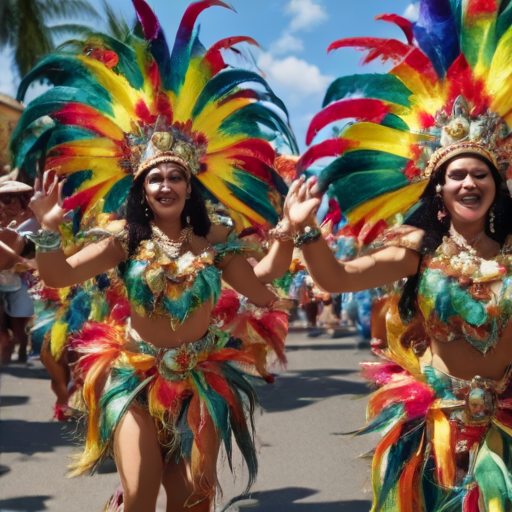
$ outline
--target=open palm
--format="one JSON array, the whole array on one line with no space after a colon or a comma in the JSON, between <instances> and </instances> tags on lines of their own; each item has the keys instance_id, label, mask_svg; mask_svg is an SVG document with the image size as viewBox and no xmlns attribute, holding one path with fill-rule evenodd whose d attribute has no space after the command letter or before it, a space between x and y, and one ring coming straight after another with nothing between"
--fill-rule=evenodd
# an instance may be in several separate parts
<instances>
[{"instance_id":1,"label":"open palm","mask_svg":"<svg viewBox=\"0 0 512 512\"><path fill-rule=\"evenodd\" d=\"M50 175L50 171L46 171L42 180L36 179L34 188L35 192L32 198L29 206L35 215L43 229L50 231L58 231L58 227L63 221L66 210L62 208L62 190L64 185L64 181L59 183L57 174ZM50 180L53 176L53 181Z\"/></svg>"},{"instance_id":2,"label":"open palm","mask_svg":"<svg viewBox=\"0 0 512 512\"><path fill-rule=\"evenodd\" d=\"M285 216L287 216L294 227L304 226L315 222L315 215L320 205L322 200L321 196L313 195L315 182L312 180L304 181L302 178L294 182L290 188L286 199L284 208Z\"/></svg>"}]
</instances>

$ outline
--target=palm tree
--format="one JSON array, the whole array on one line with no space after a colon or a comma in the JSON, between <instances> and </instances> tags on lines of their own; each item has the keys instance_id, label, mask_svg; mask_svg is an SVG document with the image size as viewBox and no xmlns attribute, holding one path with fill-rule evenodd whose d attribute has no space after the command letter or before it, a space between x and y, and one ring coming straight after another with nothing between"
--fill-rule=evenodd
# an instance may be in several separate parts
<instances>
[{"instance_id":1,"label":"palm tree","mask_svg":"<svg viewBox=\"0 0 512 512\"><path fill-rule=\"evenodd\" d=\"M0 50L8 48L14 52L14 62L17 73L21 78L26 75L40 58L55 48L54 38L67 33L85 34L92 29L83 25L71 23L61 23L54 25L53 23L80 17L99 18L96 11L87 0L0 0Z\"/></svg>"},{"instance_id":2,"label":"palm tree","mask_svg":"<svg viewBox=\"0 0 512 512\"><path fill-rule=\"evenodd\" d=\"M104 10L106 15L107 33L111 36L118 40L123 42L127 40L131 33L131 29L122 13L116 14L113 9L108 3L107 0L102 0Z\"/></svg>"}]
</instances>

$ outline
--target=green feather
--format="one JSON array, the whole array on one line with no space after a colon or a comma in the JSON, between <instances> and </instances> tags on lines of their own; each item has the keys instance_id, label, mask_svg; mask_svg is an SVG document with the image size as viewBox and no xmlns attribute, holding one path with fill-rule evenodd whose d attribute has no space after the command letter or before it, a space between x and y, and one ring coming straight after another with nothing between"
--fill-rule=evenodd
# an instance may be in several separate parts
<instances>
[{"instance_id":1,"label":"green feather","mask_svg":"<svg viewBox=\"0 0 512 512\"><path fill-rule=\"evenodd\" d=\"M379 151L367 150L347 152L327 166L321 173L319 177L319 187L323 190L327 188L333 181L345 178L346 176L355 172L362 172L383 170L388 169L392 171L401 171L409 161L405 158Z\"/></svg>"},{"instance_id":2,"label":"green feather","mask_svg":"<svg viewBox=\"0 0 512 512\"><path fill-rule=\"evenodd\" d=\"M496 504L496 510L509 510L512 503L512 480L509 469L505 465L501 457L490 448L489 443L489 439L493 433L496 433L496 429L492 427L486 437L485 441L481 447L478 454L475 466L474 475L484 502L488 504L492 501ZM499 502L500 509L497 508Z\"/></svg>"},{"instance_id":3,"label":"green feather","mask_svg":"<svg viewBox=\"0 0 512 512\"><path fill-rule=\"evenodd\" d=\"M231 467L232 444L231 439L232 432L229 423L229 405L225 399L204 382L204 387L201 382L205 379L203 373L199 371L192 371L191 376L195 383L197 392L201 399L201 401L205 404L212 419L217 432L220 434L226 450L226 454Z\"/></svg>"},{"instance_id":4,"label":"green feather","mask_svg":"<svg viewBox=\"0 0 512 512\"><path fill-rule=\"evenodd\" d=\"M359 97L378 99L406 107L410 107L409 97L411 96L411 92L398 77L390 74L360 74L356 75L344 76L333 81L329 87L325 96L322 107L325 107L332 102L356 95Z\"/></svg>"},{"instance_id":5,"label":"green feather","mask_svg":"<svg viewBox=\"0 0 512 512\"><path fill-rule=\"evenodd\" d=\"M409 126L399 117L393 114L387 114L384 118L380 123L380 125L388 127L393 129L405 131L410 131Z\"/></svg>"},{"instance_id":6,"label":"green feather","mask_svg":"<svg viewBox=\"0 0 512 512\"><path fill-rule=\"evenodd\" d=\"M238 69L228 69L220 73L211 79L205 86L195 104L192 114L192 118L197 117L209 103L223 99L229 101L226 95L232 92L235 87L238 92L238 85L249 82L261 84L266 90L272 103L276 105L288 116L288 112L284 104L273 92L266 81L261 75L248 70Z\"/></svg>"},{"instance_id":7,"label":"green feather","mask_svg":"<svg viewBox=\"0 0 512 512\"><path fill-rule=\"evenodd\" d=\"M458 283L455 281L450 284L450 295L453 308L457 314L461 316L464 321L474 326L481 326L487 322L488 318L484 305L479 301L475 300L469 292L462 289Z\"/></svg>"},{"instance_id":8,"label":"green feather","mask_svg":"<svg viewBox=\"0 0 512 512\"><path fill-rule=\"evenodd\" d=\"M46 116L37 118L27 127L25 131L20 131L16 129L11 140L10 149L13 156L14 168L20 168L23 164L26 157L29 152L33 151L35 147L41 148L40 147L39 139L55 128L56 124L49 116Z\"/></svg>"},{"instance_id":9,"label":"green feather","mask_svg":"<svg viewBox=\"0 0 512 512\"><path fill-rule=\"evenodd\" d=\"M496 40L499 41L504 34L508 31L512 24L512 3L508 2L502 2L501 8L501 13L498 18L496 26ZM504 6L505 3L509 5Z\"/></svg>"},{"instance_id":10,"label":"green feather","mask_svg":"<svg viewBox=\"0 0 512 512\"><path fill-rule=\"evenodd\" d=\"M276 132L280 133L286 140L293 154L299 154L299 149L289 126L279 115L268 108L258 104L253 103L241 108L232 114L222 122L219 131L224 133L229 136L237 136L244 134L252 138L261 138L267 140L274 140ZM261 126L265 127L269 129L269 133L262 132Z\"/></svg>"},{"instance_id":11,"label":"green feather","mask_svg":"<svg viewBox=\"0 0 512 512\"><path fill-rule=\"evenodd\" d=\"M233 174L236 179L237 184L226 182L229 189L238 199L251 208L273 225L277 224L279 219L275 208L269 200L268 193L270 188L266 183L244 171L239 171L235 170Z\"/></svg>"},{"instance_id":12,"label":"green feather","mask_svg":"<svg viewBox=\"0 0 512 512\"><path fill-rule=\"evenodd\" d=\"M334 182L330 187L340 205L342 205L344 214L348 213L361 204L372 199L387 193L401 189L409 184L408 180L400 171L384 170L356 172Z\"/></svg>"},{"instance_id":13,"label":"green feather","mask_svg":"<svg viewBox=\"0 0 512 512\"><path fill-rule=\"evenodd\" d=\"M100 437L103 443L107 442L129 407L138 394L155 376L152 376L142 381L135 371L134 367L124 368L116 368L112 369L109 384L102 395L98 405L102 411L100 427Z\"/></svg>"},{"instance_id":14,"label":"green feather","mask_svg":"<svg viewBox=\"0 0 512 512\"><path fill-rule=\"evenodd\" d=\"M133 176L129 175L117 182L110 190L106 196L105 199L103 210L106 213L112 213L118 211L124 203L127 197L130 188L133 181Z\"/></svg>"},{"instance_id":15,"label":"green feather","mask_svg":"<svg viewBox=\"0 0 512 512\"><path fill-rule=\"evenodd\" d=\"M43 116L50 116L66 106L71 102L76 102L88 105L93 108L108 115L113 115L112 105L105 98L99 97L89 91L76 89L68 87L54 87L33 100L25 110L19 122L13 135L13 138L17 137L36 120Z\"/></svg>"}]
</instances>

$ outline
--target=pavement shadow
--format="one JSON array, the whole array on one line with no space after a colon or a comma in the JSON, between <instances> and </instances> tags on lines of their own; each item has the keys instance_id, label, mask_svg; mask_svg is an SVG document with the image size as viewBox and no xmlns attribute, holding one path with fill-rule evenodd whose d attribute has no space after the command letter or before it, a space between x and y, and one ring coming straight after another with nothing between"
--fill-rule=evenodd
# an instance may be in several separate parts
<instances>
[{"instance_id":1,"label":"pavement shadow","mask_svg":"<svg viewBox=\"0 0 512 512\"><path fill-rule=\"evenodd\" d=\"M17 365L2 365L0 368L0 375L5 374L13 376L22 379L45 379L49 380L50 376L46 370L42 365L35 366Z\"/></svg>"},{"instance_id":2,"label":"pavement shadow","mask_svg":"<svg viewBox=\"0 0 512 512\"><path fill-rule=\"evenodd\" d=\"M36 512L50 510L45 504L46 501L52 498L52 496L47 496L40 495L36 496L21 497L6 499L0 499L0 512Z\"/></svg>"},{"instance_id":3,"label":"pavement shadow","mask_svg":"<svg viewBox=\"0 0 512 512\"><path fill-rule=\"evenodd\" d=\"M52 452L57 447L76 445L77 434L75 425L56 422L33 422L22 420L3 420L0 424L0 452L5 453L21 453L27 455L32 455L38 453ZM0 507L0 512L4 511Z\"/></svg>"},{"instance_id":4,"label":"pavement shadow","mask_svg":"<svg viewBox=\"0 0 512 512\"><path fill-rule=\"evenodd\" d=\"M287 512L369 512L371 505L371 501L358 500L338 501L332 502L314 503L310 502L304 503L297 503L297 501L302 500L319 492L313 489L297 487L288 487L288 488L252 493L252 498L259 502L255 509L260 509L266 512L281 512L284 510ZM243 512L246 508L241 506L238 512Z\"/></svg>"},{"instance_id":5,"label":"pavement shadow","mask_svg":"<svg viewBox=\"0 0 512 512\"><path fill-rule=\"evenodd\" d=\"M288 411L305 407L319 401L336 396L345 395L361 395L369 393L369 389L365 383L340 379L338 377L358 373L354 370L338 369L325 369L321 370L316 369L295 372L291 371L279 376L272 385L258 388L258 393L262 407L268 412Z\"/></svg>"},{"instance_id":6,"label":"pavement shadow","mask_svg":"<svg viewBox=\"0 0 512 512\"><path fill-rule=\"evenodd\" d=\"M27 404L30 398L31 397L25 396L13 396L3 395L5 396L0 396L0 407L6 407L22 405Z\"/></svg>"},{"instance_id":7,"label":"pavement shadow","mask_svg":"<svg viewBox=\"0 0 512 512\"><path fill-rule=\"evenodd\" d=\"M356 350L358 347L358 342L352 343L314 343L306 345L286 345L286 352L295 352L307 350L318 351L327 351L350 350Z\"/></svg>"}]
</instances>

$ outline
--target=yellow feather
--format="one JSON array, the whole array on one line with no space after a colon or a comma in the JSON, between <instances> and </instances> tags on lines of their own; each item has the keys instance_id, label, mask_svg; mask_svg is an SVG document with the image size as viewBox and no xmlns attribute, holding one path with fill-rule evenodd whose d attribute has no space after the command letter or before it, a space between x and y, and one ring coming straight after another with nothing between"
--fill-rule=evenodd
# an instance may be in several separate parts
<instances>
[{"instance_id":1,"label":"yellow feather","mask_svg":"<svg viewBox=\"0 0 512 512\"><path fill-rule=\"evenodd\" d=\"M68 339L68 324L60 321L56 321L53 325L51 331L51 354L55 361L58 361L62 355Z\"/></svg>"},{"instance_id":2,"label":"yellow feather","mask_svg":"<svg viewBox=\"0 0 512 512\"><path fill-rule=\"evenodd\" d=\"M107 181L106 180L104 186L100 187L99 191L95 194L89 204L88 212L93 207L98 201L102 200L114 185L124 177L121 176L115 176ZM84 187L87 188L89 187Z\"/></svg>"},{"instance_id":3,"label":"yellow feather","mask_svg":"<svg viewBox=\"0 0 512 512\"><path fill-rule=\"evenodd\" d=\"M368 122L361 122L350 126L342 132L342 137L346 139L355 141L360 143L357 149L364 150L371 150L382 151L406 158L411 159L414 155L410 146L433 139L427 135L411 133Z\"/></svg>"},{"instance_id":4,"label":"yellow feather","mask_svg":"<svg viewBox=\"0 0 512 512\"><path fill-rule=\"evenodd\" d=\"M123 172L118 165L120 159L115 157L71 157L61 158L61 164L53 166L50 170L56 170L60 174L71 174L78 171L89 170L93 171L94 175L100 174L99 182L107 178L113 176L123 174ZM86 188L90 187L92 182L88 180Z\"/></svg>"},{"instance_id":5,"label":"yellow feather","mask_svg":"<svg viewBox=\"0 0 512 512\"><path fill-rule=\"evenodd\" d=\"M392 360L404 368L418 380L426 381L421 371L419 359L412 349L404 347L401 341L401 337L407 328L401 321L398 309L399 296L394 296L387 314L386 315L386 329L388 345L388 350Z\"/></svg>"},{"instance_id":6,"label":"yellow feather","mask_svg":"<svg viewBox=\"0 0 512 512\"><path fill-rule=\"evenodd\" d=\"M512 25L501 38L498 44L491 63L489 67L486 84L489 91L493 92L490 108L501 116L505 118L510 127L512 119L510 113L512 109Z\"/></svg>"},{"instance_id":7,"label":"yellow feather","mask_svg":"<svg viewBox=\"0 0 512 512\"><path fill-rule=\"evenodd\" d=\"M64 143L57 145L52 149L52 153L61 151L73 151L74 155L72 156L85 156L108 157L119 157L123 155L119 147L111 140L107 138L96 138L94 139L89 139Z\"/></svg>"},{"instance_id":8,"label":"yellow feather","mask_svg":"<svg viewBox=\"0 0 512 512\"><path fill-rule=\"evenodd\" d=\"M174 111L174 121L185 122L192 118L192 111L200 94L208 81L208 78L205 73L201 68L202 59L198 58L192 60L185 76L185 80L180 92L178 99L178 102Z\"/></svg>"},{"instance_id":9,"label":"yellow feather","mask_svg":"<svg viewBox=\"0 0 512 512\"><path fill-rule=\"evenodd\" d=\"M216 167L215 173L209 172L202 173L197 176L204 186L205 186L230 209L234 210L246 216L255 222L262 225L266 225L266 220L235 196L229 189L226 182L240 186L234 176L232 167L227 163L223 157L208 156L208 166Z\"/></svg>"},{"instance_id":10,"label":"yellow feather","mask_svg":"<svg viewBox=\"0 0 512 512\"><path fill-rule=\"evenodd\" d=\"M138 100L142 99L149 105L148 97L141 92L135 91L124 76L116 74L102 63L94 59L84 56L77 57L84 62L84 65L91 69L100 85L106 89L110 93L112 100L112 105L116 122L125 132L131 131L132 123L132 119L136 117L134 107Z\"/></svg>"},{"instance_id":11,"label":"yellow feather","mask_svg":"<svg viewBox=\"0 0 512 512\"><path fill-rule=\"evenodd\" d=\"M470 27L470 31L466 37L471 37L470 47L474 51L475 46L474 41L478 41L478 53L477 62L472 66L475 78L485 80L488 72L490 63L487 45L489 41L495 38L496 19L497 11L487 14L480 13L477 18L463 20L468 28ZM462 44L463 53L465 44L463 39Z\"/></svg>"},{"instance_id":12,"label":"yellow feather","mask_svg":"<svg viewBox=\"0 0 512 512\"><path fill-rule=\"evenodd\" d=\"M390 73L398 77L413 94L419 104L430 101L441 96L440 86L439 82L432 84L430 80L417 71L412 68L406 63L402 63L395 67ZM432 112L432 110L427 110L428 112Z\"/></svg>"},{"instance_id":13,"label":"yellow feather","mask_svg":"<svg viewBox=\"0 0 512 512\"><path fill-rule=\"evenodd\" d=\"M429 414L429 419L431 422L433 435L432 442L436 459L436 464L437 476L440 484L447 487L453 486L455 477L455 469L453 449L451 442L451 427L449 422L442 410L432 408Z\"/></svg>"},{"instance_id":14,"label":"yellow feather","mask_svg":"<svg viewBox=\"0 0 512 512\"><path fill-rule=\"evenodd\" d=\"M218 130L224 120L232 114L247 105L254 101L246 98L236 98L220 106L216 103L208 104L193 122L193 130L201 132L209 138L208 152L214 152L218 151L233 143L226 140ZM248 138L244 135L240 135L232 138L241 140Z\"/></svg>"},{"instance_id":15,"label":"yellow feather","mask_svg":"<svg viewBox=\"0 0 512 512\"><path fill-rule=\"evenodd\" d=\"M369 222L374 222L383 219L388 219L399 213L403 213L416 204L428 183L425 179L424 181L416 182L396 191L385 194L364 203L349 213L347 213L347 217L353 225L364 218Z\"/></svg>"}]
</instances>

